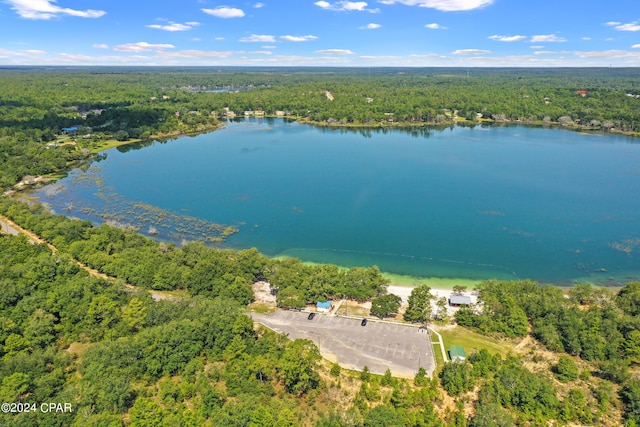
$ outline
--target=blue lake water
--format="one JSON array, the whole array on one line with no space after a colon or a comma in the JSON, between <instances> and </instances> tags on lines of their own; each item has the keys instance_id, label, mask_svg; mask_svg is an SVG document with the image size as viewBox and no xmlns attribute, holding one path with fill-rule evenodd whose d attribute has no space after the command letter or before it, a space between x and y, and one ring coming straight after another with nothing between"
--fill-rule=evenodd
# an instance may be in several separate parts
<instances>
[{"instance_id":1,"label":"blue lake water","mask_svg":"<svg viewBox=\"0 0 640 427\"><path fill-rule=\"evenodd\" d=\"M149 224L159 229L158 238L180 241L181 217L238 226L239 232L228 239L225 246L236 248L256 247L268 256L287 255L315 262L329 262L346 266L375 264L387 272L425 277L496 278L527 278L559 284L577 280L595 282L624 282L640 278L640 145L636 140L620 136L581 134L563 130L520 127L464 128L408 132L397 130L375 131L333 130L268 119L232 123L214 132L137 149L109 150L107 159L93 164L87 171L77 170L53 186L42 189L36 193L56 211L101 222L106 216L126 223L138 215L134 203L157 207L171 214Z\"/></svg>"}]
</instances>

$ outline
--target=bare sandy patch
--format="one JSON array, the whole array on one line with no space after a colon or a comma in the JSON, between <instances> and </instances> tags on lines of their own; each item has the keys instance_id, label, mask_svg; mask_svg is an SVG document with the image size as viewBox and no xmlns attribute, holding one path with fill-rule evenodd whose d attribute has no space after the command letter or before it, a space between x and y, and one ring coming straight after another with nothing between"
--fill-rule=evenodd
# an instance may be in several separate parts
<instances>
[{"instance_id":1,"label":"bare sandy patch","mask_svg":"<svg viewBox=\"0 0 640 427\"><path fill-rule=\"evenodd\" d=\"M267 306L275 308L277 306L276 297L275 295L272 295L271 290L270 283L266 281L260 281L253 283L252 287L254 298L254 304L263 306Z\"/></svg>"}]
</instances>

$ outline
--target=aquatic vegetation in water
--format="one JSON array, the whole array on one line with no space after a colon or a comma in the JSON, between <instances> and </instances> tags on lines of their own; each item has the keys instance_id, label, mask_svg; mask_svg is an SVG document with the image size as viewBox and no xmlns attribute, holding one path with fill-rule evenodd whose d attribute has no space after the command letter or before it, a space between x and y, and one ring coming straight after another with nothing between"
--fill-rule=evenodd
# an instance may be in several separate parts
<instances>
[{"instance_id":1,"label":"aquatic vegetation in water","mask_svg":"<svg viewBox=\"0 0 640 427\"><path fill-rule=\"evenodd\" d=\"M611 248L625 253L630 254L634 251L637 246L640 246L640 238L632 238L628 239L625 239L618 242L611 242L607 245Z\"/></svg>"},{"instance_id":2,"label":"aquatic vegetation in water","mask_svg":"<svg viewBox=\"0 0 640 427\"><path fill-rule=\"evenodd\" d=\"M47 186L44 192L45 194L48 198L52 198L65 189L65 185L64 184L54 183L54 184Z\"/></svg>"},{"instance_id":3,"label":"aquatic vegetation in water","mask_svg":"<svg viewBox=\"0 0 640 427\"><path fill-rule=\"evenodd\" d=\"M499 216L503 217L507 215L503 212L495 210L486 210L488 211L484 211L478 212L482 215L491 216Z\"/></svg>"},{"instance_id":4,"label":"aquatic vegetation in water","mask_svg":"<svg viewBox=\"0 0 640 427\"><path fill-rule=\"evenodd\" d=\"M511 229L506 227L502 227L502 231L512 235L515 235L523 237L528 238L534 237L536 235L534 233L528 232L521 230L515 229Z\"/></svg>"},{"instance_id":5,"label":"aquatic vegetation in water","mask_svg":"<svg viewBox=\"0 0 640 427\"><path fill-rule=\"evenodd\" d=\"M229 236L237 232L237 227L226 225L218 224L190 216L176 213L141 202L133 202L126 199L111 188L104 185L100 167L92 166L86 172L75 174L72 179L72 186L87 188L94 190L93 194L99 199L100 203L85 202L81 199L65 201L64 185L56 184L44 190L44 194L50 199L59 198L67 211L79 213L93 220L99 220L119 227L142 230L151 236L176 242L197 240L212 243L222 242Z\"/></svg>"}]
</instances>

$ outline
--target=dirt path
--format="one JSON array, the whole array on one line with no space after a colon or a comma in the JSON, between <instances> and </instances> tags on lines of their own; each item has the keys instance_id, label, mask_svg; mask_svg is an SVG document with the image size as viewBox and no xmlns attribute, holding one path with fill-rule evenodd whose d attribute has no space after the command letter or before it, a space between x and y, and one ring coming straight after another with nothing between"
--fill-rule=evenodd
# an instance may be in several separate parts
<instances>
[{"instance_id":1,"label":"dirt path","mask_svg":"<svg viewBox=\"0 0 640 427\"><path fill-rule=\"evenodd\" d=\"M9 234L16 235L20 233L26 235L32 243L42 244L46 244L53 252L57 252L57 248L44 240L32 232L23 228L8 218L0 214L0 222L3 230L8 229Z\"/></svg>"},{"instance_id":2,"label":"dirt path","mask_svg":"<svg viewBox=\"0 0 640 427\"><path fill-rule=\"evenodd\" d=\"M19 231L12 226L7 222L3 220L0 220L0 234L18 235Z\"/></svg>"},{"instance_id":3,"label":"dirt path","mask_svg":"<svg viewBox=\"0 0 640 427\"><path fill-rule=\"evenodd\" d=\"M25 229L8 218L0 214L0 228L2 232L14 235L23 234L33 243L38 244L46 244L53 253L57 253L58 251L57 247L48 242L29 230ZM73 260L78 266L86 271L91 275L97 278L114 283L118 280L117 279L107 275L80 262L80 261L73 259ZM153 300L171 299L172 297L167 294L149 290L149 292ZM136 290L140 288L128 283L122 283L127 289Z\"/></svg>"}]
</instances>

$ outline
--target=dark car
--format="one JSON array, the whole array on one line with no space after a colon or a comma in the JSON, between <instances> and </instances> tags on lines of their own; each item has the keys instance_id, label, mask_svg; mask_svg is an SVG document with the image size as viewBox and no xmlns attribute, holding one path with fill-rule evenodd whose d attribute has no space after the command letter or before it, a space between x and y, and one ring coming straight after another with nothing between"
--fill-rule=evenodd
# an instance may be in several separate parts
<instances>
[{"instance_id":1,"label":"dark car","mask_svg":"<svg viewBox=\"0 0 640 427\"><path fill-rule=\"evenodd\" d=\"M315 316L315 313L310 313L308 316L308 320L312 320Z\"/></svg>"},{"instance_id":2,"label":"dark car","mask_svg":"<svg viewBox=\"0 0 640 427\"><path fill-rule=\"evenodd\" d=\"M361 324L361 326L366 326L367 322L367 319L362 319Z\"/></svg>"}]
</instances>

